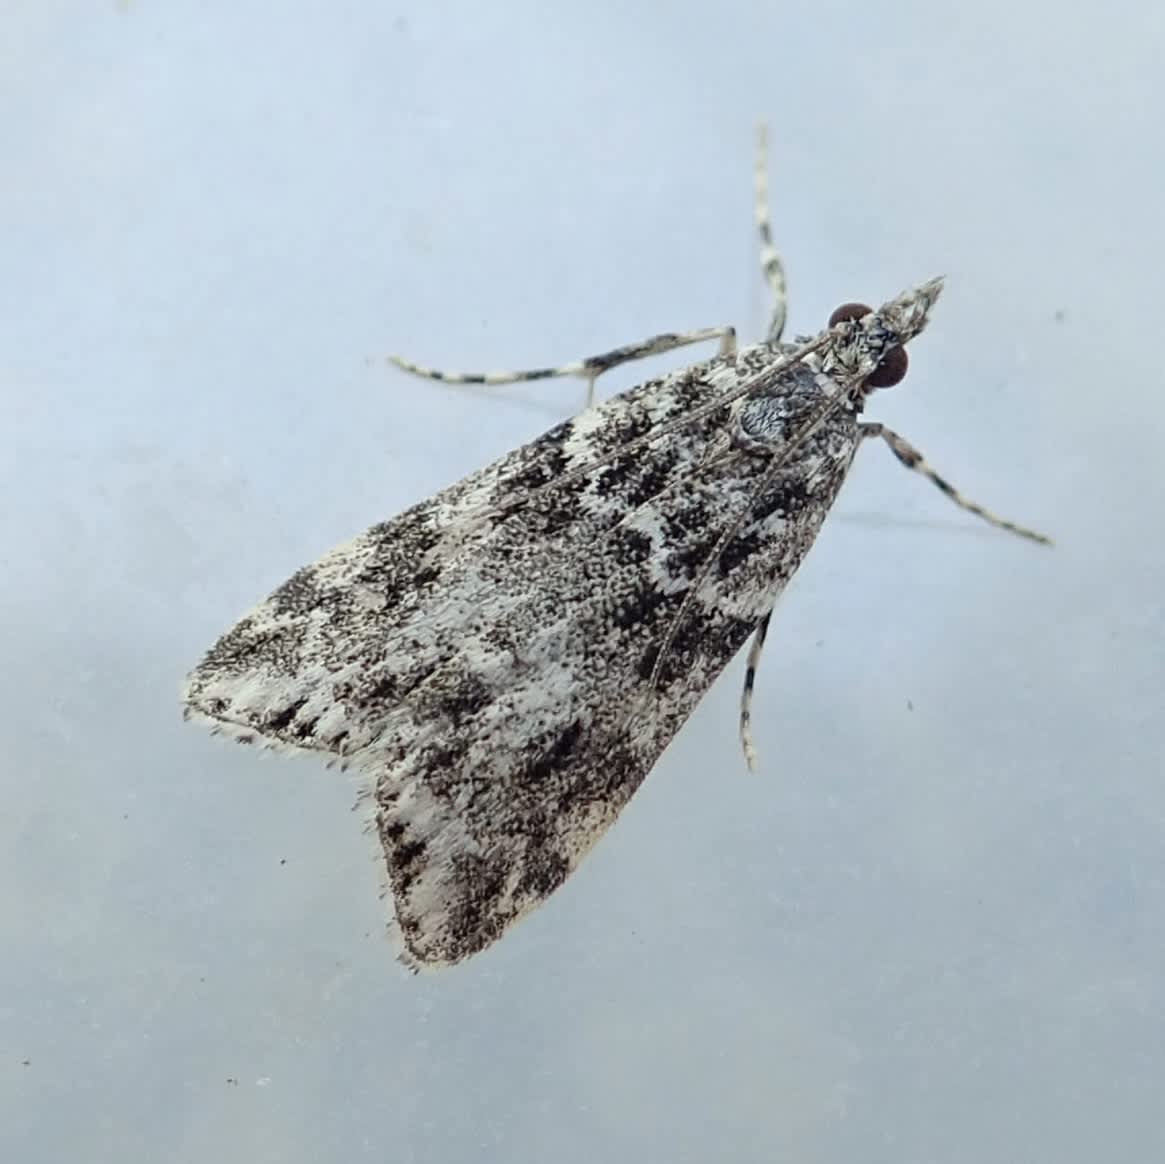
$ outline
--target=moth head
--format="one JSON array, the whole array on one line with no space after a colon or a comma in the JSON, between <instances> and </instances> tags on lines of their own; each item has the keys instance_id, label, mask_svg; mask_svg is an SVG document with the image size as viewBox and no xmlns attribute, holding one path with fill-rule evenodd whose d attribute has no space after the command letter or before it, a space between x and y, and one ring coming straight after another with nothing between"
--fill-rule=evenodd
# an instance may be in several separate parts
<instances>
[{"instance_id":1,"label":"moth head","mask_svg":"<svg viewBox=\"0 0 1165 1164\"><path fill-rule=\"evenodd\" d=\"M904 345L925 327L931 307L941 293L942 279L935 279L890 301L876 310L863 303L851 302L839 306L829 317L828 328L837 331L838 341L835 353L839 363L846 366L859 382L863 394L898 384L906 375L909 361Z\"/></svg>"}]
</instances>

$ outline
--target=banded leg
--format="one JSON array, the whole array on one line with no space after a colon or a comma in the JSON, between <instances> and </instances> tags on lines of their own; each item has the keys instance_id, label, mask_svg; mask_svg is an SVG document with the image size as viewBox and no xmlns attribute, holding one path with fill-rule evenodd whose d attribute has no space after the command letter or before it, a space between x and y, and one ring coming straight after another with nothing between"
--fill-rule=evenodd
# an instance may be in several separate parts
<instances>
[{"instance_id":1,"label":"banded leg","mask_svg":"<svg viewBox=\"0 0 1165 1164\"><path fill-rule=\"evenodd\" d=\"M785 325L787 305L787 285L783 264L774 246L771 227L767 167L767 126L762 122L757 129L754 180L755 202L754 207L755 221L760 239L760 252L762 273L775 298L766 337L769 342L779 341Z\"/></svg>"},{"instance_id":2,"label":"banded leg","mask_svg":"<svg viewBox=\"0 0 1165 1164\"><path fill-rule=\"evenodd\" d=\"M881 437L899 461L908 468L924 476L958 506L974 514L995 527L1041 544L1052 544L1052 539L1042 534L999 517L963 496L930 466L919 451L897 433L881 424L874 422L864 422L859 425L860 436L864 438Z\"/></svg>"},{"instance_id":3,"label":"banded leg","mask_svg":"<svg viewBox=\"0 0 1165 1164\"><path fill-rule=\"evenodd\" d=\"M774 609L771 606L758 623L750 645L741 700L740 719L740 739L749 771L755 771L757 758L751 730L751 706L757 669Z\"/></svg>"},{"instance_id":4,"label":"banded leg","mask_svg":"<svg viewBox=\"0 0 1165 1164\"><path fill-rule=\"evenodd\" d=\"M601 374L622 364L664 353L686 346L714 339L720 340L719 355L733 355L736 350L736 331L731 325L678 333L664 333L562 366L518 371L475 373L446 372L416 364L394 355L388 357L388 361L405 371L421 377L446 383L490 385L521 383L561 377L576 377L587 381L587 407L594 403L594 383Z\"/></svg>"}]
</instances>

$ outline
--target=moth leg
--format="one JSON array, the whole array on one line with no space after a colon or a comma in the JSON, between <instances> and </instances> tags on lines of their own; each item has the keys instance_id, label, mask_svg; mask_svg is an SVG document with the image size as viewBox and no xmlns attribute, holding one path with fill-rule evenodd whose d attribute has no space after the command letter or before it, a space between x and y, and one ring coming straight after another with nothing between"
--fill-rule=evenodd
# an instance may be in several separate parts
<instances>
[{"instance_id":1,"label":"moth leg","mask_svg":"<svg viewBox=\"0 0 1165 1164\"><path fill-rule=\"evenodd\" d=\"M758 623L750 645L741 700L740 719L740 739L749 771L755 771L757 756L751 730L751 707L757 667L762 652L773 611L771 606Z\"/></svg>"},{"instance_id":2,"label":"moth leg","mask_svg":"<svg viewBox=\"0 0 1165 1164\"><path fill-rule=\"evenodd\" d=\"M774 302L766 335L767 342L774 343L779 341L785 325L787 306L787 283L783 264L773 242L770 214L767 168L767 127L763 122L757 126L754 180L755 201L754 205L755 221L760 240L760 256L762 273L774 297Z\"/></svg>"},{"instance_id":3,"label":"moth leg","mask_svg":"<svg viewBox=\"0 0 1165 1164\"><path fill-rule=\"evenodd\" d=\"M1001 518L963 496L930 466L919 451L897 433L877 422L864 422L858 425L861 438L881 437L902 464L925 477L957 505L981 518L993 526L1042 544L1052 544L1049 537Z\"/></svg>"},{"instance_id":4,"label":"moth leg","mask_svg":"<svg viewBox=\"0 0 1165 1164\"><path fill-rule=\"evenodd\" d=\"M594 383L601 374L622 364L664 353L686 346L714 339L720 340L719 353L723 357L736 352L736 331L731 325L677 333L664 333L562 366L527 370L478 373L447 372L423 366L394 355L387 357L390 362L405 371L425 378L447 383L493 385L520 383L562 377L583 378L587 383L587 407L594 403Z\"/></svg>"}]
</instances>

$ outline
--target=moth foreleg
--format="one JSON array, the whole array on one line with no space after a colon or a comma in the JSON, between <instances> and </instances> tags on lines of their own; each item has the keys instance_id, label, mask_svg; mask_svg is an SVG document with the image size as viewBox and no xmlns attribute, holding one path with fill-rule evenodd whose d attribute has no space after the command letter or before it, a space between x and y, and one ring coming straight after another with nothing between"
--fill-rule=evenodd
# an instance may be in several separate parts
<instances>
[{"instance_id":1,"label":"moth foreleg","mask_svg":"<svg viewBox=\"0 0 1165 1164\"><path fill-rule=\"evenodd\" d=\"M771 225L767 168L767 127L762 123L757 126L754 178L755 201L754 206L755 222L760 241L760 256L762 273L774 299L766 339L773 343L779 341L785 325L787 309L787 284L783 263L774 245Z\"/></svg>"}]
</instances>

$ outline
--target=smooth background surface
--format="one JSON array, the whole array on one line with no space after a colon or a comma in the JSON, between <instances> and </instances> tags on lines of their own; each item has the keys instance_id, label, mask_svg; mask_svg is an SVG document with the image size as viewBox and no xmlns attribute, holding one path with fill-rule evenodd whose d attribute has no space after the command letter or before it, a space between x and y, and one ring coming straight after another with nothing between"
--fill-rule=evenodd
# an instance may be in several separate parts
<instances>
[{"instance_id":1,"label":"smooth background surface","mask_svg":"<svg viewBox=\"0 0 1165 1164\"><path fill-rule=\"evenodd\" d=\"M1165 838L1161 274L1161 11L1142 4L682 4L393 3L69 4L6 4L0 60L0 433L3 809L0 838L0 1155L11 1161L931 1161L1155 1160L1165 1155ZM382 938L377 872L345 777L218 742L179 719L181 675L243 610L305 561L537 433L581 404L575 383L483 394L424 385L367 360L393 350L455 369L565 361L662 330L733 322L754 336L767 316L751 228L751 130L758 115L772 119L774 219L790 272L793 330L814 331L841 300L878 300L941 271L949 285L905 383L874 406L974 498L1058 536L1052 552L983 529L870 446L775 622L757 693L761 773L746 774L735 735L742 662L713 691L614 831L558 897L485 957L440 977L408 978Z\"/></svg>"}]
</instances>

